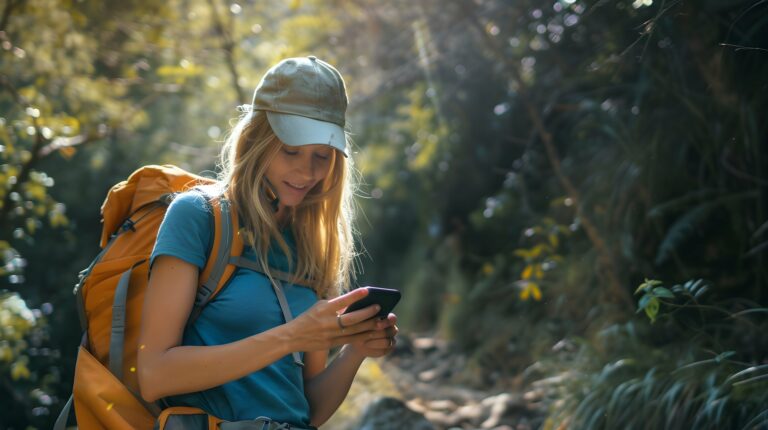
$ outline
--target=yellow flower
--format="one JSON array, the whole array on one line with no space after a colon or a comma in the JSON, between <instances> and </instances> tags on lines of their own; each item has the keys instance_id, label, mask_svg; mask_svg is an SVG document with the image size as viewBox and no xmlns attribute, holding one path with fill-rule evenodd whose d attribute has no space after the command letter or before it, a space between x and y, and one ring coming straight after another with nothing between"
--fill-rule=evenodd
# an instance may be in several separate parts
<instances>
[{"instance_id":1,"label":"yellow flower","mask_svg":"<svg viewBox=\"0 0 768 430\"><path fill-rule=\"evenodd\" d=\"M542 294L539 287L538 286L534 284L531 288L532 293L534 298L536 301L540 301L542 297Z\"/></svg>"},{"instance_id":2,"label":"yellow flower","mask_svg":"<svg viewBox=\"0 0 768 430\"><path fill-rule=\"evenodd\" d=\"M559 243L558 235L550 233L548 237L549 241L553 248L557 248Z\"/></svg>"},{"instance_id":3,"label":"yellow flower","mask_svg":"<svg viewBox=\"0 0 768 430\"><path fill-rule=\"evenodd\" d=\"M11 376L12 380L26 379L30 378L31 374L27 366L26 360L22 360L20 359L14 363L11 367Z\"/></svg>"},{"instance_id":4,"label":"yellow flower","mask_svg":"<svg viewBox=\"0 0 768 430\"><path fill-rule=\"evenodd\" d=\"M541 300L542 295L539 287L536 283L532 282L527 282L524 287L520 294L520 300L527 301L532 294L534 300L539 301Z\"/></svg>"},{"instance_id":5,"label":"yellow flower","mask_svg":"<svg viewBox=\"0 0 768 430\"><path fill-rule=\"evenodd\" d=\"M521 276L523 280L527 280L530 279L533 272L533 266L531 265L527 265L523 271Z\"/></svg>"},{"instance_id":6,"label":"yellow flower","mask_svg":"<svg viewBox=\"0 0 768 430\"><path fill-rule=\"evenodd\" d=\"M494 268L492 264L487 262L482 266L481 270L484 275L489 276L493 273Z\"/></svg>"}]
</instances>

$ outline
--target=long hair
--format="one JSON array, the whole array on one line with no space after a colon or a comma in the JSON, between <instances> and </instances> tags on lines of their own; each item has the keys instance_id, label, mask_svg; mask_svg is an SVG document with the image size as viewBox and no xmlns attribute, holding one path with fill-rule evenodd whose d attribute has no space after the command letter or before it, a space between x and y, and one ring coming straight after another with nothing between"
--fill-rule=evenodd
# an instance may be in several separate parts
<instances>
[{"instance_id":1,"label":"long hair","mask_svg":"<svg viewBox=\"0 0 768 430\"><path fill-rule=\"evenodd\" d=\"M267 256L272 244L276 243L288 258L290 268L297 281L310 284L321 298L335 297L343 289L348 289L355 276L353 265L355 255L352 222L353 216L354 172L351 161L333 150L328 175L313 187L298 206L289 208L288 218L296 243L295 255L291 250L280 232L269 197L265 191L265 175L269 164L281 149L282 144L271 128L263 111L252 111L243 114L227 136L220 157L221 172L218 178L239 216L241 234L245 244L252 246L263 267L268 268ZM267 268L267 277L272 277Z\"/></svg>"}]
</instances>

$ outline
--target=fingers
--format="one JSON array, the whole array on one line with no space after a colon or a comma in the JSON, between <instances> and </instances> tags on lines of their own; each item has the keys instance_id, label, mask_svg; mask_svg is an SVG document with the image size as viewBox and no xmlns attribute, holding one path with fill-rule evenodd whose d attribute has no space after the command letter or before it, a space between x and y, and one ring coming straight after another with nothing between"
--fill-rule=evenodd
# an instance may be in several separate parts
<instances>
[{"instance_id":1,"label":"fingers","mask_svg":"<svg viewBox=\"0 0 768 430\"><path fill-rule=\"evenodd\" d=\"M348 344L362 343L368 348L373 349L386 350L394 347L396 340L394 335L388 336L386 331L382 330L376 330L374 331L364 332L351 335L346 335L333 339L334 346L338 346Z\"/></svg>"},{"instance_id":2,"label":"fingers","mask_svg":"<svg viewBox=\"0 0 768 430\"><path fill-rule=\"evenodd\" d=\"M386 318L374 318L380 309L380 305L372 305L365 308L344 314L338 313L349 305L363 298L368 295L368 289L358 289L328 301L319 301L309 310L290 323L298 326L295 332L301 333L302 343L305 345L302 350L326 349L344 344L357 343L363 344L368 341L377 341L365 349L376 349L378 353L394 346L394 338L397 334L397 316L391 312Z\"/></svg>"},{"instance_id":3,"label":"fingers","mask_svg":"<svg viewBox=\"0 0 768 430\"><path fill-rule=\"evenodd\" d=\"M362 309L348 313L340 315L340 317L337 317L337 322L341 320L341 325L346 326L351 326L370 319L379 311L380 307L379 305L373 305Z\"/></svg>"},{"instance_id":4,"label":"fingers","mask_svg":"<svg viewBox=\"0 0 768 430\"><path fill-rule=\"evenodd\" d=\"M365 344L368 348L379 350L383 352L387 352L389 350L393 349L397 342L397 339L393 337L386 337L386 338L370 340L366 341Z\"/></svg>"},{"instance_id":5,"label":"fingers","mask_svg":"<svg viewBox=\"0 0 768 430\"><path fill-rule=\"evenodd\" d=\"M368 294L368 289L364 288L358 288L328 301L328 303L334 311L338 312L341 311L353 303L367 296Z\"/></svg>"},{"instance_id":6,"label":"fingers","mask_svg":"<svg viewBox=\"0 0 768 430\"><path fill-rule=\"evenodd\" d=\"M396 317L394 317L394 314L390 314L391 319L380 320L377 322L376 329L370 333L369 340L386 339L394 339L397 335L399 331L398 327L393 323L396 322Z\"/></svg>"},{"instance_id":7,"label":"fingers","mask_svg":"<svg viewBox=\"0 0 768 430\"><path fill-rule=\"evenodd\" d=\"M381 357L393 351L397 343L397 338L393 336L386 336L367 340L362 343L362 348L366 351L365 355L371 357Z\"/></svg>"},{"instance_id":8,"label":"fingers","mask_svg":"<svg viewBox=\"0 0 768 430\"><path fill-rule=\"evenodd\" d=\"M388 315L383 321L388 323L387 326L395 326L397 322L397 316L393 313L389 313Z\"/></svg>"},{"instance_id":9,"label":"fingers","mask_svg":"<svg viewBox=\"0 0 768 430\"><path fill-rule=\"evenodd\" d=\"M367 348L383 350L389 350L393 348L396 343L396 337L399 331L398 326L387 326L383 328L378 328L357 334L344 336L338 339L342 342L348 343L363 342ZM383 321L379 321L381 324Z\"/></svg>"},{"instance_id":10,"label":"fingers","mask_svg":"<svg viewBox=\"0 0 768 430\"><path fill-rule=\"evenodd\" d=\"M378 305L374 305L348 314L341 314L336 316L336 325L340 331L339 336L352 335L365 332L372 332L375 330L384 328L387 326L379 326L383 322L372 318L378 311Z\"/></svg>"}]
</instances>

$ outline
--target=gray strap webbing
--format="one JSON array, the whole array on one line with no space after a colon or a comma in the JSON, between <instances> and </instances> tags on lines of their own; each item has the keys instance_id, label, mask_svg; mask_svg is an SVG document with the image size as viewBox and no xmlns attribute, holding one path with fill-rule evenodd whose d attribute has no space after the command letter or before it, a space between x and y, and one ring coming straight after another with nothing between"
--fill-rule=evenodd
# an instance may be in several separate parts
<instances>
[{"instance_id":1,"label":"gray strap webbing","mask_svg":"<svg viewBox=\"0 0 768 430\"><path fill-rule=\"evenodd\" d=\"M132 272L138 265L142 264L147 261L144 259L136 263L128 270L122 274L117 287L115 291L112 310L112 320L109 355L109 366L110 370L118 379L122 380L122 372L124 345L125 331L126 305L128 290L130 286L130 280Z\"/></svg>"},{"instance_id":2,"label":"gray strap webbing","mask_svg":"<svg viewBox=\"0 0 768 430\"><path fill-rule=\"evenodd\" d=\"M219 424L219 429L222 430L307 430L302 428L291 426L289 424L276 422L264 417L258 417L257 419L251 420L231 422L223 422Z\"/></svg>"},{"instance_id":3,"label":"gray strap webbing","mask_svg":"<svg viewBox=\"0 0 768 430\"><path fill-rule=\"evenodd\" d=\"M286 323L292 321L293 317L289 307L281 285L277 279L273 279L271 283L276 295ZM292 354L294 363L299 366L303 368L304 364L301 359L299 352L293 350Z\"/></svg>"},{"instance_id":4,"label":"gray strap webbing","mask_svg":"<svg viewBox=\"0 0 768 430\"><path fill-rule=\"evenodd\" d=\"M293 317L281 285L277 276L271 276L271 284L277 298L286 323L292 321ZM229 261L232 264L238 267L243 267L265 274L261 264L255 261L242 257L231 257ZM295 351L292 354L295 364L299 366L304 366L299 353ZM280 274L280 277L289 277L283 272L274 271ZM270 269L270 276L273 271Z\"/></svg>"},{"instance_id":5,"label":"gray strap webbing","mask_svg":"<svg viewBox=\"0 0 768 430\"><path fill-rule=\"evenodd\" d=\"M85 311L85 306L83 292L83 287L85 282L93 268L104 256L120 235L127 230L121 229L111 237L107 244L92 261L88 267L80 272L78 282L75 286L73 291L76 296L76 304L81 327L84 332L88 329L87 315Z\"/></svg>"},{"instance_id":6,"label":"gray strap webbing","mask_svg":"<svg viewBox=\"0 0 768 430\"><path fill-rule=\"evenodd\" d=\"M219 202L221 213L221 235L218 250L214 253L217 257L212 270L209 276L198 289L192 311L186 325L191 325L198 317L216 289L222 277L227 266L231 250L233 230L230 214L229 202L222 197ZM214 210L210 205L209 210Z\"/></svg>"},{"instance_id":7,"label":"gray strap webbing","mask_svg":"<svg viewBox=\"0 0 768 430\"><path fill-rule=\"evenodd\" d=\"M70 415L73 402L73 393L69 398L59 415L57 419L54 424L53 430L65 430L67 422Z\"/></svg>"},{"instance_id":8,"label":"gray strap webbing","mask_svg":"<svg viewBox=\"0 0 768 430\"><path fill-rule=\"evenodd\" d=\"M202 413L198 414L173 414L169 415L162 430L179 430L202 429L208 429L209 418L207 414ZM159 429L159 420L156 420L155 429Z\"/></svg>"},{"instance_id":9,"label":"gray strap webbing","mask_svg":"<svg viewBox=\"0 0 768 430\"><path fill-rule=\"evenodd\" d=\"M125 323L127 308L127 299L132 273L136 267L148 261L144 259L134 264L131 268L122 274L115 291L113 303L113 314L110 340L109 359L109 364L110 372L122 381L123 379L123 364L125 329ZM141 404L155 416L160 414L162 408L156 404L147 402L137 393L125 386Z\"/></svg>"},{"instance_id":10,"label":"gray strap webbing","mask_svg":"<svg viewBox=\"0 0 768 430\"><path fill-rule=\"evenodd\" d=\"M76 306L81 327L84 332L88 329L88 325L87 316L85 309L84 297L83 294L82 287L79 283L75 288Z\"/></svg>"}]
</instances>

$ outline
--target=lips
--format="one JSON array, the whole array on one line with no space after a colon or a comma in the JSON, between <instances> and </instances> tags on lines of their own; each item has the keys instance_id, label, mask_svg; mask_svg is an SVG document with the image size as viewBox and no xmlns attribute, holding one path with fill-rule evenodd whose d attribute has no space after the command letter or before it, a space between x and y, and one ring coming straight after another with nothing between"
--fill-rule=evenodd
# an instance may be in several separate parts
<instances>
[{"instance_id":1,"label":"lips","mask_svg":"<svg viewBox=\"0 0 768 430\"><path fill-rule=\"evenodd\" d=\"M309 183L299 184L286 181L283 181L283 192L291 194L297 198L302 199L309 191L313 184Z\"/></svg>"},{"instance_id":2,"label":"lips","mask_svg":"<svg viewBox=\"0 0 768 430\"><path fill-rule=\"evenodd\" d=\"M285 181L283 182L291 188L297 191L303 191L307 189L308 187L309 186L305 184L305 185L294 184L290 182Z\"/></svg>"}]
</instances>

